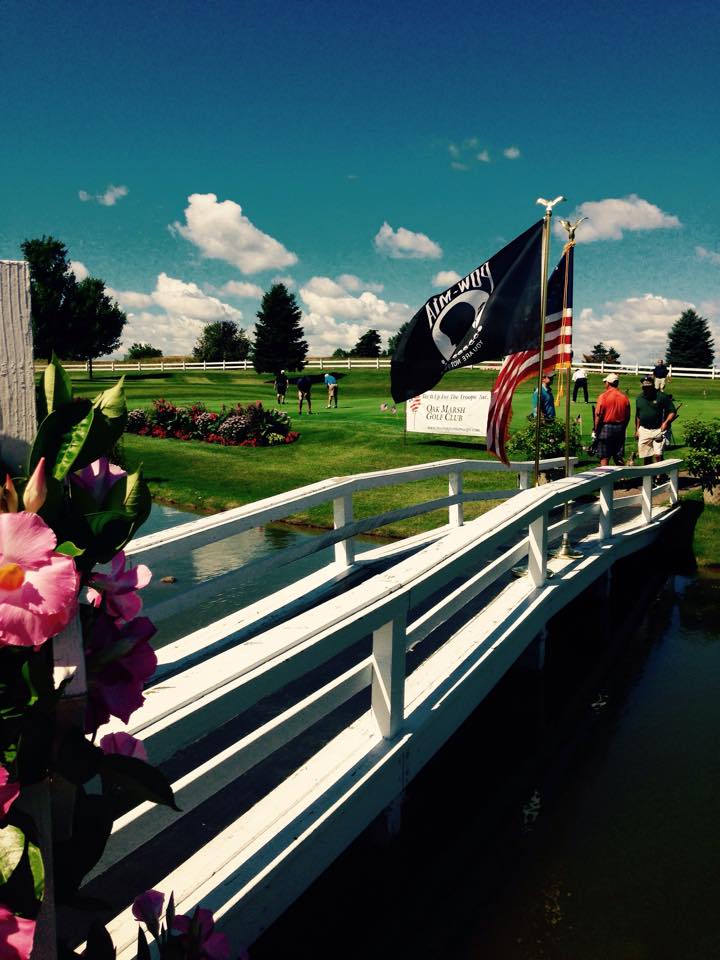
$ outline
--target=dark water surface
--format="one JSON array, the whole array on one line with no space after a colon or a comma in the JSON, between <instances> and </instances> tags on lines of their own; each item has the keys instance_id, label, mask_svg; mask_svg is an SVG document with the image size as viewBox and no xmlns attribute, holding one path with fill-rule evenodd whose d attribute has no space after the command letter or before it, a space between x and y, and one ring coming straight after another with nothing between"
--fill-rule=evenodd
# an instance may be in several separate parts
<instances>
[{"instance_id":1,"label":"dark water surface","mask_svg":"<svg viewBox=\"0 0 720 960\"><path fill-rule=\"evenodd\" d=\"M615 566L612 593L592 590L552 623L544 672L516 667L408 790L400 835L388 841L380 824L375 824L251 950L254 960L291 956L299 944L317 960L333 958L494 960L714 960L720 955L720 578L711 574L675 575L642 591L654 556L647 554Z\"/></svg>"}]
</instances>

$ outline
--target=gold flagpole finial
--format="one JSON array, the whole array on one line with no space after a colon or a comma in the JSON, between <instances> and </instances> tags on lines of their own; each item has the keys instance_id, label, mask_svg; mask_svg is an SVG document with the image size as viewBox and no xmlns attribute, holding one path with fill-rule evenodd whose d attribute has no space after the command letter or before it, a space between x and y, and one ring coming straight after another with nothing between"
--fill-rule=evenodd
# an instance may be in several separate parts
<instances>
[{"instance_id":1,"label":"gold flagpole finial","mask_svg":"<svg viewBox=\"0 0 720 960\"><path fill-rule=\"evenodd\" d=\"M579 218L572 224L569 220L563 219L559 221L566 230L568 234L568 240L571 244L575 242L575 232L580 223L581 223L589 218L584 216Z\"/></svg>"}]
</instances>

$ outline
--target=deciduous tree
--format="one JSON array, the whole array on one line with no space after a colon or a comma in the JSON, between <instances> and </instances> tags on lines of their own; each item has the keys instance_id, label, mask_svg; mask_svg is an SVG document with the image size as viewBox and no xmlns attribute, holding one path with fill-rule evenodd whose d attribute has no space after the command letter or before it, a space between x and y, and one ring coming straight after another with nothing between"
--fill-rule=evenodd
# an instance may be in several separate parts
<instances>
[{"instance_id":1,"label":"deciduous tree","mask_svg":"<svg viewBox=\"0 0 720 960\"><path fill-rule=\"evenodd\" d=\"M125 359L129 361L134 361L146 359L158 358L163 356L163 351L150 345L149 343L140 343L134 342L128 349Z\"/></svg>"},{"instance_id":2,"label":"deciduous tree","mask_svg":"<svg viewBox=\"0 0 720 960\"><path fill-rule=\"evenodd\" d=\"M92 379L92 360L118 348L127 316L106 293L104 282L97 277L88 277L78 283L69 265L67 248L62 242L49 235L41 238L23 241L21 248L30 268L32 321L35 357L50 359L53 352L65 358L87 360Z\"/></svg>"},{"instance_id":3,"label":"deciduous tree","mask_svg":"<svg viewBox=\"0 0 720 960\"><path fill-rule=\"evenodd\" d=\"M193 349L193 357L197 360L212 362L246 360L250 351L250 341L242 329L232 320L223 320L207 324Z\"/></svg>"}]
</instances>

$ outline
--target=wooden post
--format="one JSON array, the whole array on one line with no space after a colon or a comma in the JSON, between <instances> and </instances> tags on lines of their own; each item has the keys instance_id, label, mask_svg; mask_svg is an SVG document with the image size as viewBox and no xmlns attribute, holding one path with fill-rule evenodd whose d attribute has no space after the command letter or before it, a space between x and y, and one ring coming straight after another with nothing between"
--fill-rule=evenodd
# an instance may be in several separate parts
<instances>
[{"instance_id":1,"label":"wooden post","mask_svg":"<svg viewBox=\"0 0 720 960\"><path fill-rule=\"evenodd\" d=\"M643 477L642 500L642 515L646 524L651 522L652 516L652 499L653 475L649 474Z\"/></svg>"},{"instance_id":2,"label":"wooden post","mask_svg":"<svg viewBox=\"0 0 720 960\"><path fill-rule=\"evenodd\" d=\"M679 471L677 467L669 471L670 483L670 502L673 506L678 503L679 495Z\"/></svg>"},{"instance_id":3,"label":"wooden post","mask_svg":"<svg viewBox=\"0 0 720 960\"><path fill-rule=\"evenodd\" d=\"M0 261L0 459L6 470L14 476L24 473L30 445L37 429L32 341L30 318L30 293L28 264L21 261Z\"/></svg>"},{"instance_id":4,"label":"wooden post","mask_svg":"<svg viewBox=\"0 0 720 960\"><path fill-rule=\"evenodd\" d=\"M544 513L529 524L528 551L528 563L529 573L535 586L539 587L545 584L547 569L547 515Z\"/></svg>"},{"instance_id":5,"label":"wooden post","mask_svg":"<svg viewBox=\"0 0 720 960\"><path fill-rule=\"evenodd\" d=\"M387 739L393 738L401 729L404 718L405 666L406 662L406 617L402 616L393 619L373 632L373 650L372 711L382 736Z\"/></svg>"},{"instance_id":6,"label":"wooden post","mask_svg":"<svg viewBox=\"0 0 720 960\"><path fill-rule=\"evenodd\" d=\"M528 470L523 468L519 473L519 490L525 490L529 489L530 485L530 474Z\"/></svg>"},{"instance_id":7,"label":"wooden post","mask_svg":"<svg viewBox=\"0 0 720 960\"><path fill-rule=\"evenodd\" d=\"M600 508L599 533L599 537L601 541L607 541L612 537L613 515L613 483L611 481L602 485L599 492L600 496L599 501Z\"/></svg>"},{"instance_id":8,"label":"wooden post","mask_svg":"<svg viewBox=\"0 0 720 960\"><path fill-rule=\"evenodd\" d=\"M353 519L353 511L352 494L348 493L333 500L334 529L339 529L351 523ZM350 536L334 545L335 563L341 569L346 569L354 564L354 543Z\"/></svg>"},{"instance_id":9,"label":"wooden post","mask_svg":"<svg viewBox=\"0 0 720 960\"><path fill-rule=\"evenodd\" d=\"M450 504L449 509L449 522L450 526L458 527L463 525L464 521L464 505L462 501L463 483L463 476L461 472L458 471L449 473L449 479L448 490L449 496L458 498L456 503Z\"/></svg>"}]
</instances>

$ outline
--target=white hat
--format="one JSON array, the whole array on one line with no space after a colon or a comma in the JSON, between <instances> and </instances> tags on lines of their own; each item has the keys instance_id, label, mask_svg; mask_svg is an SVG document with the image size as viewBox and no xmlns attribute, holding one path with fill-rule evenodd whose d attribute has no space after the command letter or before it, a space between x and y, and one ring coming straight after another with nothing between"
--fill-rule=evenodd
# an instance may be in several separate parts
<instances>
[{"instance_id":1,"label":"white hat","mask_svg":"<svg viewBox=\"0 0 720 960\"><path fill-rule=\"evenodd\" d=\"M610 384L615 384L619 382L619 378L617 374L612 372L603 378L603 382Z\"/></svg>"}]
</instances>

